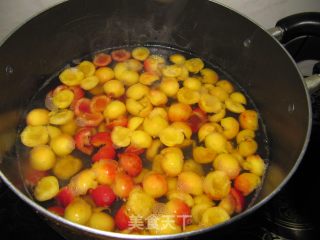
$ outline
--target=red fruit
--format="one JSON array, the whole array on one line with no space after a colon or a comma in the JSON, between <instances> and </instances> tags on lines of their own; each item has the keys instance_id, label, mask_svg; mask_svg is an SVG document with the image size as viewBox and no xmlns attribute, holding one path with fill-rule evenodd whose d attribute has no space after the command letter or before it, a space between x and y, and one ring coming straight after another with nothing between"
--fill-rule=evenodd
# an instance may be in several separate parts
<instances>
[{"instance_id":1,"label":"red fruit","mask_svg":"<svg viewBox=\"0 0 320 240\"><path fill-rule=\"evenodd\" d=\"M128 51L124 49L118 49L120 50L115 50L111 52L112 59L118 62L122 62L130 58L131 57L131 53Z\"/></svg>"},{"instance_id":2,"label":"red fruit","mask_svg":"<svg viewBox=\"0 0 320 240\"><path fill-rule=\"evenodd\" d=\"M109 132L99 132L95 134L91 137L91 144L96 147L99 147L103 145L112 145L112 143L111 136Z\"/></svg>"},{"instance_id":3,"label":"red fruit","mask_svg":"<svg viewBox=\"0 0 320 240\"><path fill-rule=\"evenodd\" d=\"M96 162L102 159L114 159L116 155L116 152L113 146L111 145L106 145L102 147L98 150L98 152L94 154L92 158L92 162Z\"/></svg>"},{"instance_id":4,"label":"red fruit","mask_svg":"<svg viewBox=\"0 0 320 240\"><path fill-rule=\"evenodd\" d=\"M235 202L235 212L238 213L242 212L244 208L245 200L243 194L241 192L234 188L231 188L230 191L231 196L234 198Z\"/></svg>"},{"instance_id":5,"label":"red fruit","mask_svg":"<svg viewBox=\"0 0 320 240\"><path fill-rule=\"evenodd\" d=\"M83 89L81 87L77 86L72 86L68 88L72 91L73 91L74 95L74 98L71 104L70 108L73 110L75 107L76 102L80 99L84 97L85 93Z\"/></svg>"},{"instance_id":6,"label":"red fruit","mask_svg":"<svg viewBox=\"0 0 320 240\"><path fill-rule=\"evenodd\" d=\"M100 54L96 54L93 59L93 64L99 67L103 67L109 65L111 63L112 59L110 55L108 54L102 53L98 53Z\"/></svg>"},{"instance_id":7,"label":"red fruit","mask_svg":"<svg viewBox=\"0 0 320 240\"><path fill-rule=\"evenodd\" d=\"M112 130L114 127L118 126L127 127L128 123L128 118L126 116L122 116L108 123L106 124L108 125L106 125L108 129Z\"/></svg>"},{"instance_id":8,"label":"red fruit","mask_svg":"<svg viewBox=\"0 0 320 240\"><path fill-rule=\"evenodd\" d=\"M56 197L56 199L61 206L65 208L66 207L74 200L74 194L71 190L71 189L66 186L66 187L61 188Z\"/></svg>"},{"instance_id":9,"label":"red fruit","mask_svg":"<svg viewBox=\"0 0 320 240\"><path fill-rule=\"evenodd\" d=\"M90 108L91 112L95 113L96 112L103 112L107 105L111 100L111 98L104 95L98 95L100 96L95 96L91 99Z\"/></svg>"},{"instance_id":10,"label":"red fruit","mask_svg":"<svg viewBox=\"0 0 320 240\"><path fill-rule=\"evenodd\" d=\"M145 151L145 149L143 148L137 148L136 146L130 145L125 149L124 153L132 153L138 155L140 155L144 153Z\"/></svg>"},{"instance_id":11,"label":"red fruit","mask_svg":"<svg viewBox=\"0 0 320 240\"><path fill-rule=\"evenodd\" d=\"M130 219L130 218L127 213L125 205L122 205L120 209L119 209L115 215L114 220L115 218L115 223L118 229L120 230L124 230L128 228L129 227Z\"/></svg>"},{"instance_id":12,"label":"red fruit","mask_svg":"<svg viewBox=\"0 0 320 240\"><path fill-rule=\"evenodd\" d=\"M92 135L96 132L95 131L93 128L85 127L83 128L82 128L76 133L74 137L75 141L76 148L82 152L88 155L91 155L94 149L93 145L92 145L90 140Z\"/></svg>"},{"instance_id":13,"label":"red fruit","mask_svg":"<svg viewBox=\"0 0 320 240\"><path fill-rule=\"evenodd\" d=\"M179 199L172 199L166 204L166 208L169 213L175 215L176 223L177 225L185 227L187 225L191 223L191 211L189 206L183 201Z\"/></svg>"},{"instance_id":14,"label":"red fruit","mask_svg":"<svg viewBox=\"0 0 320 240\"><path fill-rule=\"evenodd\" d=\"M112 187L113 187L113 190L116 195L121 198L128 198L129 195L134 186L134 182L132 178L133 177L131 177L125 173L121 173L121 172L116 175L115 180Z\"/></svg>"},{"instance_id":15,"label":"red fruit","mask_svg":"<svg viewBox=\"0 0 320 240\"><path fill-rule=\"evenodd\" d=\"M208 121L207 115L204 111L199 108L195 108L192 114L188 120L188 123L191 128L193 133L199 132L198 131L203 124Z\"/></svg>"},{"instance_id":16,"label":"red fruit","mask_svg":"<svg viewBox=\"0 0 320 240\"><path fill-rule=\"evenodd\" d=\"M48 175L47 171L39 171L34 169L30 167L27 167L25 170L25 175L24 173L25 180L27 185L31 186L35 186L39 180Z\"/></svg>"},{"instance_id":17,"label":"red fruit","mask_svg":"<svg viewBox=\"0 0 320 240\"><path fill-rule=\"evenodd\" d=\"M112 205L112 203L116 200L116 196L111 188L107 185L100 185L94 189L90 190L90 195L93 200L98 207L108 207Z\"/></svg>"},{"instance_id":18,"label":"red fruit","mask_svg":"<svg viewBox=\"0 0 320 240\"><path fill-rule=\"evenodd\" d=\"M76 118L76 122L79 127L95 127L99 125L104 119L103 115L100 113L83 113Z\"/></svg>"},{"instance_id":19,"label":"red fruit","mask_svg":"<svg viewBox=\"0 0 320 240\"><path fill-rule=\"evenodd\" d=\"M63 208L59 206L52 206L47 209L47 210L53 213L62 217L64 216L64 208Z\"/></svg>"},{"instance_id":20,"label":"red fruit","mask_svg":"<svg viewBox=\"0 0 320 240\"><path fill-rule=\"evenodd\" d=\"M101 184L106 184L111 185L114 181L117 173L118 167L118 162L114 160L112 160L102 159L92 165L92 168L96 175L97 179L97 181Z\"/></svg>"},{"instance_id":21,"label":"red fruit","mask_svg":"<svg viewBox=\"0 0 320 240\"><path fill-rule=\"evenodd\" d=\"M134 177L138 175L139 175L142 170L143 166L142 165L142 161L140 157L136 154L132 153L124 153L118 155L119 159L119 165L127 172L129 176Z\"/></svg>"},{"instance_id":22,"label":"red fruit","mask_svg":"<svg viewBox=\"0 0 320 240\"><path fill-rule=\"evenodd\" d=\"M74 112L76 116L79 116L85 113L91 113L90 105L91 101L91 100L87 98L82 98L78 100L75 104L74 108Z\"/></svg>"}]
</instances>

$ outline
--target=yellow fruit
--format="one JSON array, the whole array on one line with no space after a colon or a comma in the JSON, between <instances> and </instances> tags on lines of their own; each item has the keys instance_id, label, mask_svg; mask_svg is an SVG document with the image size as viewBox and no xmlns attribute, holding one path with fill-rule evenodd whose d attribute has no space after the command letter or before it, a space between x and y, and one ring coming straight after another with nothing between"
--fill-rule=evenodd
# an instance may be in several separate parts
<instances>
[{"instance_id":1,"label":"yellow fruit","mask_svg":"<svg viewBox=\"0 0 320 240\"><path fill-rule=\"evenodd\" d=\"M184 64L185 60L186 60L184 56L181 54L174 54L170 55L169 59L172 63L180 65Z\"/></svg>"},{"instance_id":2,"label":"yellow fruit","mask_svg":"<svg viewBox=\"0 0 320 240\"><path fill-rule=\"evenodd\" d=\"M192 73L198 73L202 68L203 70L204 65L203 61L199 58L190 58L192 59L188 59L184 64L188 71Z\"/></svg>"},{"instance_id":3,"label":"yellow fruit","mask_svg":"<svg viewBox=\"0 0 320 240\"><path fill-rule=\"evenodd\" d=\"M60 81L64 84L68 86L75 86L79 85L81 81L84 77L84 73L77 68L73 67L72 68L68 68L63 71L59 76Z\"/></svg>"},{"instance_id":4,"label":"yellow fruit","mask_svg":"<svg viewBox=\"0 0 320 240\"><path fill-rule=\"evenodd\" d=\"M82 161L78 158L72 156L72 155L69 155L59 158L53 168L53 172L55 176L62 180L66 180L70 178L78 172L82 167Z\"/></svg>"},{"instance_id":5,"label":"yellow fruit","mask_svg":"<svg viewBox=\"0 0 320 240\"><path fill-rule=\"evenodd\" d=\"M169 151L162 153L163 157L161 160L161 167L162 169L167 175L171 177L176 176L182 171L183 167L183 153L182 155L180 151Z\"/></svg>"},{"instance_id":6,"label":"yellow fruit","mask_svg":"<svg viewBox=\"0 0 320 240\"><path fill-rule=\"evenodd\" d=\"M199 91L201 88L201 84L202 86L201 82L198 78L192 77L188 77L185 81L184 79L183 86L187 88L195 91Z\"/></svg>"},{"instance_id":7,"label":"yellow fruit","mask_svg":"<svg viewBox=\"0 0 320 240\"><path fill-rule=\"evenodd\" d=\"M135 100L138 100L148 95L149 91L149 88L141 83L137 83L132 85L127 89L126 94L126 96Z\"/></svg>"},{"instance_id":8,"label":"yellow fruit","mask_svg":"<svg viewBox=\"0 0 320 240\"><path fill-rule=\"evenodd\" d=\"M215 132L213 132L206 136L205 141L205 146L213 150L217 153L226 153L227 151L227 139L221 133Z\"/></svg>"},{"instance_id":9,"label":"yellow fruit","mask_svg":"<svg viewBox=\"0 0 320 240\"><path fill-rule=\"evenodd\" d=\"M93 76L95 72L95 67L93 63L89 61L82 61L77 67L82 73L83 71L84 77L86 77Z\"/></svg>"},{"instance_id":10,"label":"yellow fruit","mask_svg":"<svg viewBox=\"0 0 320 240\"><path fill-rule=\"evenodd\" d=\"M230 94L230 99L234 101L235 102L237 102L244 105L248 103L247 102L245 95L240 92L234 92Z\"/></svg>"},{"instance_id":11,"label":"yellow fruit","mask_svg":"<svg viewBox=\"0 0 320 240\"><path fill-rule=\"evenodd\" d=\"M205 68L201 70L200 73L201 74L203 83L215 84L218 80L218 74L213 70L209 68Z\"/></svg>"},{"instance_id":12,"label":"yellow fruit","mask_svg":"<svg viewBox=\"0 0 320 240\"><path fill-rule=\"evenodd\" d=\"M93 189L97 186L96 175L93 169L86 169L84 170L83 170L71 178L69 185L68 185L72 192L73 191L77 197L78 194L79 195L85 195L89 189Z\"/></svg>"},{"instance_id":13,"label":"yellow fruit","mask_svg":"<svg viewBox=\"0 0 320 240\"><path fill-rule=\"evenodd\" d=\"M150 147L152 143L152 139L150 135L144 131L140 130L136 130L131 133L131 144L136 147L139 148L148 148Z\"/></svg>"},{"instance_id":14,"label":"yellow fruit","mask_svg":"<svg viewBox=\"0 0 320 240\"><path fill-rule=\"evenodd\" d=\"M196 204L192 207L191 212L192 218L192 222L197 224L200 223L202 216L205 211L211 207L212 207L212 205L208 203L199 203L201 204Z\"/></svg>"},{"instance_id":15,"label":"yellow fruit","mask_svg":"<svg viewBox=\"0 0 320 240\"><path fill-rule=\"evenodd\" d=\"M143 189L147 194L154 198L158 198L165 195L167 193L168 189L168 185L166 179L162 174L158 173L154 172L156 173L150 173L145 176L142 183Z\"/></svg>"},{"instance_id":16,"label":"yellow fruit","mask_svg":"<svg viewBox=\"0 0 320 240\"><path fill-rule=\"evenodd\" d=\"M33 147L46 144L49 140L49 136L47 128L44 126L26 126L20 135L21 141L25 146L29 147Z\"/></svg>"},{"instance_id":17,"label":"yellow fruit","mask_svg":"<svg viewBox=\"0 0 320 240\"><path fill-rule=\"evenodd\" d=\"M80 84L81 88L85 90L89 90L93 89L98 85L100 81L98 77L96 76L91 76L87 77L81 80Z\"/></svg>"},{"instance_id":18,"label":"yellow fruit","mask_svg":"<svg viewBox=\"0 0 320 240\"><path fill-rule=\"evenodd\" d=\"M238 144L238 150L239 154L245 157L255 154L258 148L258 145L255 140L251 139L246 139L248 140L243 141Z\"/></svg>"},{"instance_id":19,"label":"yellow fruit","mask_svg":"<svg viewBox=\"0 0 320 240\"><path fill-rule=\"evenodd\" d=\"M97 69L95 73L95 76L98 77L99 80L101 84L102 84L112 79L114 79L115 74L113 70L111 68L107 67L101 67Z\"/></svg>"},{"instance_id":20,"label":"yellow fruit","mask_svg":"<svg viewBox=\"0 0 320 240\"><path fill-rule=\"evenodd\" d=\"M144 122L144 118L140 117L131 117L128 122L128 128L133 131L140 127L143 122Z\"/></svg>"},{"instance_id":21,"label":"yellow fruit","mask_svg":"<svg viewBox=\"0 0 320 240\"><path fill-rule=\"evenodd\" d=\"M60 129L57 127L53 127L55 126L48 125L47 128L50 139L54 138L61 134L62 133Z\"/></svg>"},{"instance_id":22,"label":"yellow fruit","mask_svg":"<svg viewBox=\"0 0 320 240\"><path fill-rule=\"evenodd\" d=\"M121 81L117 80L108 80L103 86L104 92L109 96L113 96L111 97L117 98L121 96L125 93L125 89L123 83Z\"/></svg>"},{"instance_id":23,"label":"yellow fruit","mask_svg":"<svg viewBox=\"0 0 320 240\"><path fill-rule=\"evenodd\" d=\"M56 161L56 159L55 155L51 149L48 145L41 145L34 147L30 152L30 164L33 169L41 171L46 171L52 168L54 165Z\"/></svg>"},{"instance_id":24,"label":"yellow fruit","mask_svg":"<svg viewBox=\"0 0 320 240\"><path fill-rule=\"evenodd\" d=\"M255 131L258 129L258 114L256 111L252 110L246 110L242 112L239 117L240 126L244 129L249 129Z\"/></svg>"},{"instance_id":25,"label":"yellow fruit","mask_svg":"<svg viewBox=\"0 0 320 240\"><path fill-rule=\"evenodd\" d=\"M206 123L202 125L201 125L200 129L198 131L198 138L201 143L208 135L216 130L216 128L214 124L210 123Z\"/></svg>"},{"instance_id":26,"label":"yellow fruit","mask_svg":"<svg viewBox=\"0 0 320 240\"><path fill-rule=\"evenodd\" d=\"M157 154L158 154L160 149L162 145L161 141L159 139L155 139L147 150L146 153L146 157L149 161L153 161L153 160Z\"/></svg>"},{"instance_id":27,"label":"yellow fruit","mask_svg":"<svg viewBox=\"0 0 320 240\"><path fill-rule=\"evenodd\" d=\"M196 162L201 164L205 164L209 163L213 161L217 154L215 151L209 148L207 148L199 146L200 147L197 147L193 148L193 157L195 161Z\"/></svg>"},{"instance_id":28,"label":"yellow fruit","mask_svg":"<svg viewBox=\"0 0 320 240\"><path fill-rule=\"evenodd\" d=\"M69 122L73 119L74 115L74 112L68 109L60 109L62 110L54 111L50 112L49 115L49 123L55 125L63 125Z\"/></svg>"},{"instance_id":29,"label":"yellow fruit","mask_svg":"<svg viewBox=\"0 0 320 240\"><path fill-rule=\"evenodd\" d=\"M104 113L104 117L111 120L114 119L116 119L122 116L126 113L126 107L124 103L118 100L113 100L115 101L110 102L105 109L103 115Z\"/></svg>"},{"instance_id":30,"label":"yellow fruit","mask_svg":"<svg viewBox=\"0 0 320 240\"><path fill-rule=\"evenodd\" d=\"M140 61L144 61L149 56L150 52L148 48L144 47L138 47L132 50L132 56L133 58L138 60Z\"/></svg>"},{"instance_id":31,"label":"yellow fruit","mask_svg":"<svg viewBox=\"0 0 320 240\"><path fill-rule=\"evenodd\" d=\"M184 139L184 135L182 131L173 127L169 126L161 131L159 134L160 141L165 145L171 147L182 143Z\"/></svg>"},{"instance_id":32,"label":"yellow fruit","mask_svg":"<svg viewBox=\"0 0 320 240\"><path fill-rule=\"evenodd\" d=\"M151 214L154 206L155 205L155 201L152 196L148 195L147 193L140 189L135 189L130 192L126 205L127 210L129 215L133 215L138 216L145 218Z\"/></svg>"},{"instance_id":33,"label":"yellow fruit","mask_svg":"<svg viewBox=\"0 0 320 240\"><path fill-rule=\"evenodd\" d=\"M191 195L187 193L186 193L178 190L175 190L168 192L167 195L168 200L177 199L179 199L186 203L189 207L192 207L194 205L194 201Z\"/></svg>"},{"instance_id":34,"label":"yellow fruit","mask_svg":"<svg viewBox=\"0 0 320 240\"><path fill-rule=\"evenodd\" d=\"M164 93L169 97L174 97L178 91L179 89L179 84L176 78L174 78L164 77L161 82L160 86L160 90Z\"/></svg>"},{"instance_id":35,"label":"yellow fruit","mask_svg":"<svg viewBox=\"0 0 320 240\"><path fill-rule=\"evenodd\" d=\"M103 212L93 212L88 222L88 226L97 229L107 231L113 231L114 229L115 224L112 216Z\"/></svg>"},{"instance_id":36,"label":"yellow fruit","mask_svg":"<svg viewBox=\"0 0 320 240\"><path fill-rule=\"evenodd\" d=\"M194 90L184 87L183 87L179 89L177 93L177 98L180 103L188 104L190 105L198 103L200 99L200 93L198 91Z\"/></svg>"},{"instance_id":37,"label":"yellow fruit","mask_svg":"<svg viewBox=\"0 0 320 240\"><path fill-rule=\"evenodd\" d=\"M55 94L54 95L52 99L54 106L58 108L62 109L66 108L70 106L74 98L74 92L68 89L64 89Z\"/></svg>"},{"instance_id":38,"label":"yellow fruit","mask_svg":"<svg viewBox=\"0 0 320 240\"><path fill-rule=\"evenodd\" d=\"M191 159L187 159L189 160L185 160L184 163L183 168L183 172L185 172L190 171L195 173L200 176L203 176L204 174L204 170L202 166L202 165Z\"/></svg>"},{"instance_id":39,"label":"yellow fruit","mask_svg":"<svg viewBox=\"0 0 320 240\"><path fill-rule=\"evenodd\" d=\"M74 140L70 135L66 134L60 134L60 135L52 139L50 143L50 146L55 154L59 156L64 156L70 154L75 148L75 144Z\"/></svg>"},{"instance_id":40,"label":"yellow fruit","mask_svg":"<svg viewBox=\"0 0 320 240\"><path fill-rule=\"evenodd\" d=\"M167 65L162 68L162 73L164 77L178 77L181 73L181 67L177 65Z\"/></svg>"},{"instance_id":41,"label":"yellow fruit","mask_svg":"<svg viewBox=\"0 0 320 240\"><path fill-rule=\"evenodd\" d=\"M111 137L113 144L114 144L118 147L125 147L129 145L131 141L131 136L132 132L130 129L120 126L116 126L115 128L114 126L112 133L111 132Z\"/></svg>"},{"instance_id":42,"label":"yellow fruit","mask_svg":"<svg viewBox=\"0 0 320 240\"><path fill-rule=\"evenodd\" d=\"M192 131L189 125L185 122L173 122L171 125L171 127L175 128L182 131L185 137L185 138L190 139L192 134Z\"/></svg>"},{"instance_id":43,"label":"yellow fruit","mask_svg":"<svg viewBox=\"0 0 320 240\"><path fill-rule=\"evenodd\" d=\"M255 137L255 132L253 130L247 129L245 129L241 131L237 134L236 139L237 143L239 144L239 143L248 139L254 139Z\"/></svg>"},{"instance_id":44,"label":"yellow fruit","mask_svg":"<svg viewBox=\"0 0 320 240\"><path fill-rule=\"evenodd\" d=\"M213 171L209 173L208 173L204 180L203 185L204 192L212 199L215 200L220 200L228 195L231 187L231 182L228 176L225 172L221 171Z\"/></svg>"},{"instance_id":45,"label":"yellow fruit","mask_svg":"<svg viewBox=\"0 0 320 240\"><path fill-rule=\"evenodd\" d=\"M151 85L158 80L159 80L159 76L157 74L149 72L145 72L141 74L139 78L139 82L142 84L150 86Z\"/></svg>"},{"instance_id":46,"label":"yellow fruit","mask_svg":"<svg viewBox=\"0 0 320 240\"><path fill-rule=\"evenodd\" d=\"M210 90L210 94L216 97L221 101L226 101L224 100L228 99L229 95L228 92L226 92L223 88L219 87L212 87Z\"/></svg>"},{"instance_id":47,"label":"yellow fruit","mask_svg":"<svg viewBox=\"0 0 320 240\"><path fill-rule=\"evenodd\" d=\"M165 105L167 103L168 99L166 95L162 91L158 90L150 90L148 96L149 99L152 105L157 106Z\"/></svg>"},{"instance_id":48,"label":"yellow fruit","mask_svg":"<svg viewBox=\"0 0 320 240\"><path fill-rule=\"evenodd\" d=\"M49 200L53 198L58 194L59 190L59 184L57 178L53 176L46 176L39 180L36 186L34 191L34 195L37 201L45 201Z\"/></svg>"},{"instance_id":49,"label":"yellow fruit","mask_svg":"<svg viewBox=\"0 0 320 240\"><path fill-rule=\"evenodd\" d=\"M245 111L246 110L245 107L241 104L232 100L229 97L226 101L225 99L225 103L226 109L227 109L232 112L235 113L241 113Z\"/></svg>"},{"instance_id":50,"label":"yellow fruit","mask_svg":"<svg viewBox=\"0 0 320 240\"><path fill-rule=\"evenodd\" d=\"M60 128L62 132L68 134L72 136L75 134L78 127L75 121L73 120L70 121L65 124L61 125L60 124Z\"/></svg>"},{"instance_id":51,"label":"yellow fruit","mask_svg":"<svg viewBox=\"0 0 320 240\"><path fill-rule=\"evenodd\" d=\"M217 113L221 111L223 107L223 105L221 101L216 97L212 95L208 94L202 94L199 101L199 107L204 111L208 113Z\"/></svg>"},{"instance_id":52,"label":"yellow fruit","mask_svg":"<svg viewBox=\"0 0 320 240\"><path fill-rule=\"evenodd\" d=\"M92 214L92 210L90 205L84 200L80 198L77 198L66 207L64 217L68 220L73 222L76 223L84 225L88 222Z\"/></svg>"},{"instance_id":53,"label":"yellow fruit","mask_svg":"<svg viewBox=\"0 0 320 240\"><path fill-rule=\"evenodd\" d=\"M222 126L224 130L223 133L225 137L229 140L232 139L237 136L237 135L239 131L239 124L237 120L235 118L231 117L227 117L221 120L221 126Z\"/></svg>"},{"instance_id":54,"label":"yellow fruit","mask_svg":"<svg viewBox=\"0 0 320 240\"><path fill-rule=\"evenodd\" d=\"M120 74L120 75L118 79L124 83L124 85L129 86L130 86L137 83L139 80L139 75L136 71L130 70L126 70L124 71Z\"/></svg>"},{"instance_id":55,"label":"yellow fruit","mask_svg":"<svg viewBox=\"0 0 320 240\"><path fill-rule=\"evenodd\" d=\"M248 156L245 161L244 161L242 165L244 169L249 171L259 176L262 176L265 170L265 164L262 158L258 155L250 155L252 156Z\"/></svg>"},{"instance_id":56,"label":"yellow fruit","mask_svg":"<svg viewBox=\"0 0 320 240\"><path fill-rule=\"evenodd\" d=\"M177 190L194 195L201 195L203 191L202 184L202 178L197 174L191 171L186 171L188 172L182 172L178 175Z\"/></svg>"},{"instance_id":57,"label":"yellow fruit","mask_svg":"<svg viewBox=\"0 0 320 240\"><path fill-rule=\"evenodd\" d=\"M234 90L233 84L227 80L218 80L220 81L216 82L216 86L223 88L228 94L231 94Z\"/></svg>"},{"instance_id":58,"label":"yellow fruit","mask_svg":"<svg viewBox=\"0 0 320 240\"><path fill-rule=\"evenodd\" d=\"M144 131L145 131L153 137L154 137L158 136L161 131L168 127L168 121L162 117L160 116L156 116L152 117L148 117L144 119L143 126Z\"/></svg>"},{"instance_id":59,"label":"yellow fruit","mask_svg":"<svg viewBox=\"0 0 320 240\"><path fill-rule=\"evenodd\" d=\"M134 116L145 117L151 112L153 107L150 101L147 97L145 97L139 100L135 100L130 98L126 99L126 107L128 112Z\"/></svg>"},{"instance_id":60,"label":"yellow fruit","mask_svg":"<svg viewBox=\"0 0 320 240\"><path fill-rule=\"evenodd\" d=\"M236 178L239 174L241 169L237 159L230 154L220 154L214 159L213 166L215 168L213 169L222 171L226 173L230 179L232 179Z\"/></svg>"},{"instance_id":61,"label":"yellow fruit","mask_svg":"<svg viewBox=\"0 0 320 240\"><path fill-rule=\"evenodd\" d=\"M230 217L229 215L223 208L219 207L212 207L207 209L206 209L203 214L200 223L201 225L207 227L216 225L224 222L230 219Z\"/></svg>"},{"instance_id":62,"label":"yellow fruit","mask_svg":"<svg viewBox=\"0 0 320 240\"><path fill-rule=\"evenodd\" d=\"M49 111L45 109L39 108L38 108L31 110L27 115L26 120L27 124L32 126L36 126L45 125L49 123Z\"/></svg>"}]
</instances>

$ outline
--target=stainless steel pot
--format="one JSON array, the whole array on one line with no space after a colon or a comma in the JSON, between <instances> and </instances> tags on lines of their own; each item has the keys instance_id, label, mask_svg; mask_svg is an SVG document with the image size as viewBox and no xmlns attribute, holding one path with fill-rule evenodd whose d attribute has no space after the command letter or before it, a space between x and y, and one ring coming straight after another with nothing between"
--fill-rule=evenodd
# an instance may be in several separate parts
<instances>
[{"instance_id":1,"label":"stainless steel pot","mask_svg":"<svg viewBox=\"0 0 320 240\"><path fill-rule=\"evenodd\" d=\"M2 146L1 151L0 176L9 187L22 199L49 221L57 231L71 239L81 238L90 239L165 239L191 237L210 231L214 235L231 227L271 199L286 184L297 168L305 152L309 139L311 128L311 107L308 89L294 62L280 43L256 24L232 10L218 4L205 0L138 0L134 1L124 0L79 0L65 2L46 11L27 22L7 39L0 48L0 79L1 83L0 96L0 138ZM270 163L260 195L245 211L225 223L205 229L175 235L153 236L127 235L118 233L101 231L75 224L53 214L37 204L25 190L20 171L20 159L17 158L14 143L18 128L18 122L29 100L53 72L57 71L68 61L98 50L110 47L131 45L144 43L169 45L195 53L225 71L247 91L248 95L252 97L260 112L268 133L270 149ZM292 29L280 25L272 32L281 39L286 39L286 33L301 28L291 22ZM316 21L305 29L320 29ZM311 84L318 85L318 77Z\"/></svg>"}]
</instances>

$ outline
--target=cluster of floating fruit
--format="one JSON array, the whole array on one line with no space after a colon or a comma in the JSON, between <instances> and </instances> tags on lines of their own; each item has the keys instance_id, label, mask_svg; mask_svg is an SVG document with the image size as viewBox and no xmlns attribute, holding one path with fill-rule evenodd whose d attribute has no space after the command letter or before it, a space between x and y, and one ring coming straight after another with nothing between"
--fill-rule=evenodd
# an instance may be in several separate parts
<instances>
[{"instance_id":1,"label":"cluster of floating fruit","mask_svg":"<svg viewBox=\"0 0 320 240\"><path fill-rule=\"evenodd\" d=\"M45 107L33 109L26 116L26 126L21 133L21 140L24 145L31 148L28 154L30 166L25 174L26 181L32 188L35 199L40 202L51 201L52 205L49 210L73 222L108 231L116 231L139 234L171 234L211 226L225 221L245 208L245 197L252 193L260 184L265 168L265 163L257 153L258 145L254 138L259 127L257 112L246 108L247 100L243 93L237 91L231 82L221 79L213 69L208 68L200 58L187 59L181 53L172 54L166 60L163 56L152 54L146 47L138 47L130 51L125 49L115 50L109 54L103 53L96 54L91 61L85 60L75 66L64 69L59 76L61 84L47 94L45 101ZM140 225L134 225L132 221L140 218ZM148 219L152 216L152 224Z\"/></svg>"}]
</instances>

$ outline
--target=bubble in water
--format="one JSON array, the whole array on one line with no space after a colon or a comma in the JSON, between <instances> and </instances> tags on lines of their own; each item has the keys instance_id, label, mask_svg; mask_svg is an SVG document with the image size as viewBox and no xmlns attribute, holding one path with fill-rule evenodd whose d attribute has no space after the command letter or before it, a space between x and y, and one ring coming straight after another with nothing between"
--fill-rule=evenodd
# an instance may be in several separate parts
<instances>
[{"instance_id":1,"label":"bubble in water","mask_svg":"<svg viewBox=\"0 0 320 240\"><path fill-rule=\"evenodd\" d=\"M246 39L243 43L244 46L248 48L248 46L249 48L252 42L250 39Z\"/></svg>"},{"instance_id":2,"label":"bubble in water","mask_svg":"<svg viewBox=\"0 0 320 240\"><path fill-rule=\"evenodd\" d=\"M7 65L5 69L6 73L8 74L12 74L13 72L14 71L12 66L8 65Z\"/></svg>"},{"instance_id":3,"label":"bubble in water","mask_svg":"<svg viewBox=\"0 0 320 240\"><path fill-rule=\"evenodd\" d=\"M288 107L288 112L290 113L294 112L295 108L295 106L292 102L292 104L289 104Z\"/></svg>"}]
</instances>

